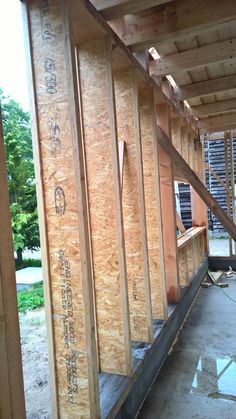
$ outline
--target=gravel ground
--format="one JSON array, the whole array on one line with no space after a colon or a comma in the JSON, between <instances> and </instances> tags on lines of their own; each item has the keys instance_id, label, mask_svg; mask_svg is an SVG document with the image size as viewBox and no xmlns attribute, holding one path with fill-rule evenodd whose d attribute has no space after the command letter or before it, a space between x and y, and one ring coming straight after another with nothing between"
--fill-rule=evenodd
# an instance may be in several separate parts
<instances>
[{"instance_id":1,"label":"gravel ground","mask_svg":"<svg viewBox=\"0 0 236 419\"><path fill-rule=\"evenodd\" d=\"M26 407L27 419L51 419L50 406L50 394L48 378L48 355L46 335L44 309L43 309L25 313L24 314L20 313L20 323L21 339L23 364L24 380Z\"/></svg>"}]
</instances>

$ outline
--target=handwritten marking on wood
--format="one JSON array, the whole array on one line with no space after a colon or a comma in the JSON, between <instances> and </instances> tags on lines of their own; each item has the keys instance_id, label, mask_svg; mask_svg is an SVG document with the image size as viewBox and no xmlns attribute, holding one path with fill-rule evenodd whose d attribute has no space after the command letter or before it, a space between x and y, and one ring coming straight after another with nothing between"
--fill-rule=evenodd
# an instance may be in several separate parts
<instances>
[{"instance_id":1,"label":"handwritten marking on wood","mask_svg":"<svg viewBox=\"0 0 236 419\"><path fill-rule=\"evenodd\" d=\"M87 346L87 330L85 324L85 293L82 283L81 258L79 228L78 205L76 197L76 176L73 155L73 133L71 125L71 110L68 103L69 94L68 89L67 52L65 47L64 20L62 9L62 2L58 0L43 1L39 0L28 6L32 51L32 60L35 79L35 91L36 113L38 121L38 136L33 140L37 142L38 158L41 164L40 173L43 186L43 198L45 202L45 228L48 246L49 268L49 278L51 289L52 315L55 349L56 375L59 411L60 417L98 417L96 388L90 385L89 367L93 365L96 375L96 359L87 360L91 348Z\"/></svg>"}]
</instances>

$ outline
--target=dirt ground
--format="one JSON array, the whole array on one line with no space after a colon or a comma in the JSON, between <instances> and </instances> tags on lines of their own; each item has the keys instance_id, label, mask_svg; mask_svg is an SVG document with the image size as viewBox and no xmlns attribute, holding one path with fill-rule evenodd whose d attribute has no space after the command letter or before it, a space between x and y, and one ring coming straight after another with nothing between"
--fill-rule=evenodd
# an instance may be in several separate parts
<instances>
[{"instance_id":1,"label":"dirt ground","mask_svg":"<svg viewBox=\"0 0 236 419\"><path fill-rule=\"evenodd\" d=\"M27 419L51 419L50 404L50 397L48 373L48 354L46 337L45 320L44 309L43 309L25 313L24 314L20 313L20 319L21 339L25 393Z\"/></svg>"}]
</instances>

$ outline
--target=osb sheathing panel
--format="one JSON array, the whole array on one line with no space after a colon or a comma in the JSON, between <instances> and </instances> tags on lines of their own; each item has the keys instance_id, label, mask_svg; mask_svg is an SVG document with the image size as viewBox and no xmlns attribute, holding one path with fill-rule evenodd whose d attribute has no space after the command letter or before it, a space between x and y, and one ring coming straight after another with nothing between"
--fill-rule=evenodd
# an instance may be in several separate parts
<instances>
[{"instance_id":1,"label":"osb sheathing panel","mask_svg":"<svg viewBox=\"0 0 236 419\"><path fill-rule=\"evenodd\" d=\"M33 68L35 76L36 111L39 125L39 151L41 162L40 170L43 184L45 207L46 227L49 261L49 279L51 286L52 311L55 348L56 376L60 417L91 417L91 406L94 401L90 399L88 373L88 362L93 362L92 358L88 361L88 350L86 346L85 333L84 304L82 294L78 208L75 193L75 174L72 153L72 136L68 105L67 76L61 2L56 0L45 2L37 1L30 5L30 27L32 35L32 52Z\"/></svg>"},{"instance_id":2,"label":"osb sheathing panel","mask_svg":"<svg viewBox=\"0 0 236 419\"><path fill-rule=\"evenodd\" d=\"M94 271L99 355L101 371L122 374L126 374L130 367L127 363L126 356L124 322L129 323L129 319L124 319L122 308L120 278L118 255L118 243L116 221L115 194L112 161L111 136L109 115L107 61L106 45L104 40L97 40L79 46L79 66L85 151L86 157L87 175L92 247Z\"/></svg>"},{"instance_id":3,"label":"osb sheathing panel","mask_svg":"<svg viewBox=\"0 0 236 419\"><path fill-rule=\"evenodd\" d=\"M155 118L153 122L154 104L153 93L152 89L140 89L140 93L139 97L140 103L140 116L142 141L143 163L145 198L146 210L147 233L149 257L149 264L151 291L153 318L158 319L166 318L167 312L167 305L165 283L165 275L162 248L162 241L160 235L161 228L160 215L160 196L159 183L158 162L155 158L154 147L155 147L156 135L154 127Z\"/></svg>"},{"instance_id":4,"label":"osb sheathing panel","mask_svg":"<svg viewBox=\"0 0 236 419\"><path fill-rule=\"evenodd\" d=\"M188 128L184 126L184 127L181 128L181 144L182 156L184 160L188 163L189 161L189 152L188 135Z\"/></svg>"},{"instance_id":5,"label":"osb sheathing panel","mask_svg":"<svg viewBox=\"0 0 236 419\"><path fill-rule=\"evenodd\" d=\"M189 284L189 279L194 276L194 272L195 274L199 268L205 257L204 252L204 239L205 231L204 231L192 239L188 240L185 245L178 249L178 260L180 276L180 284L185 286Z\"/></svg>"},{"instance_id":6,"label":"osb sheathing panel","mask_svg":"<svg viewBox=\"0 0 236 419\"><path fill-rule=\"evenodd\" d=\"M179 275L180 280L180 284L181 286L185 286L189 285L188 265L188 263L186 249L184 246L182 249L179 249L178 254Z\"/></svg>"},{"instance_id":7,"label":"osb sheathing panel","mask_svg":"<svg viewBox=\"0 0 236 419\"><path fill-rule=\"evenodd\" d=\"M192 242L189 242L186 246L187 251L188 267L189 274L189 278L192 278L194 274L195 268L194 259L193 250L193 246Z\"/></svg>"},{"instance_id":8,"label":"osb sheathing panel","mask_svg":"<svg viewBox=\"0 0 236 419\"><path fill-rule=\"evenodd\" d=\"M124 155L123 178L122 198L124 222L127 274L129 294L129 304L131 327L131 335L133 340L140 341L150 341L152 324L152 319L147 310L147 305L150 302L146 300L143 263L143 252L141 240L141 225L138 189L137 162L135 120L138 116L134 114L135 87L134 78L135 78L134 69L130 69L122 72L114 72L114 79L117 122L118 135L118 139L125 142Z\"/></svg>"},{"instance_id":9,"label":"osb sheathing panel","mask_svg":"<svg viewBox=\"0 0 236 419\"><path fill-rule=\"evenodd\" d=\"M181 142L181 120L180 122L179 118L173 118L171 121L171 133L172 143L179 153L182 155Z\"/></svg>"}]
</instances>

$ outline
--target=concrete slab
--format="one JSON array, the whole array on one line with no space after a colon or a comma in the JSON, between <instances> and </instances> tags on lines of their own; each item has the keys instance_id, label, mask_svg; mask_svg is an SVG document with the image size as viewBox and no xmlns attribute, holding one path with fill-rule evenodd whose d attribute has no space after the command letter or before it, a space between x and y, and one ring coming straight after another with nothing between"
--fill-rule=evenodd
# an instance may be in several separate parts
<instances>
[{"instance_id":1,"label":"concrete slab","mask_svg":"<svg viewBox=\"0 0 236 419\"><path fill-rule=\"evenodd\" d=\"M16 279L17 291L24 289L28 289L32 285L42 281L43 280L42 269L41 267L28 267L23 269L16 271Z\"/></svg>"},{"instance_id":2,"label":"concrete slab","mask_svg":"<svg viewBox=\"0 0 236 419\"><path fill-rule=\"evenodd\" d=\"M202 288L194 304L175 345L172 352L168 357L144 404L139 416L140 419L177 419L189 419L193 418L206 419L218 418L223 419L236 418L236 351L235 342L236 338L235 317L236 305L224 293L236 301L236 275L231 279L223 281L229 283L229 288L222 290L214 286L207 289Z\"/></svg>"}]
</instances>

